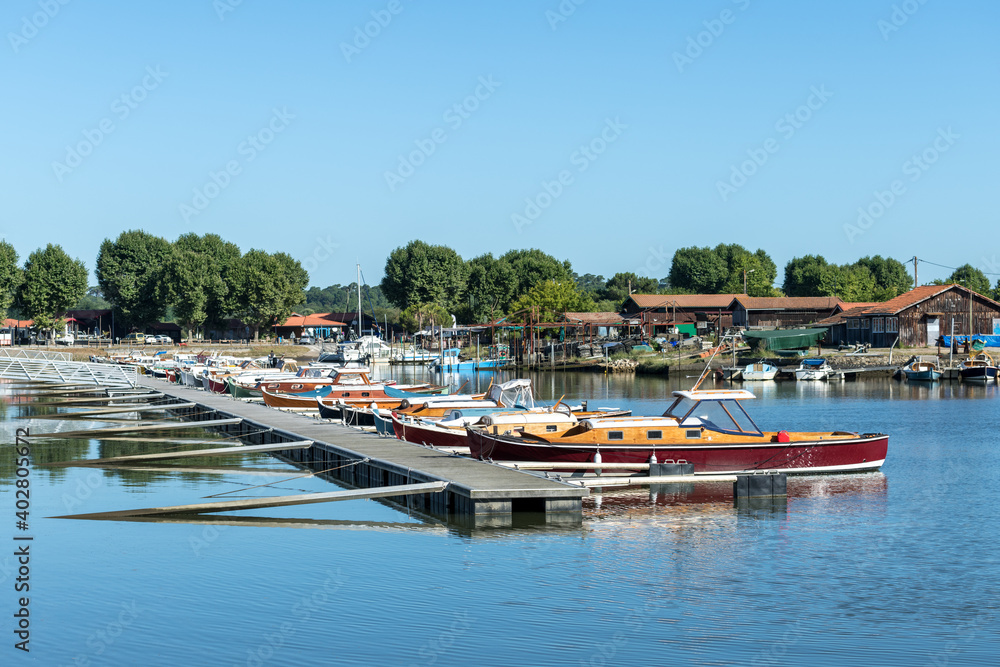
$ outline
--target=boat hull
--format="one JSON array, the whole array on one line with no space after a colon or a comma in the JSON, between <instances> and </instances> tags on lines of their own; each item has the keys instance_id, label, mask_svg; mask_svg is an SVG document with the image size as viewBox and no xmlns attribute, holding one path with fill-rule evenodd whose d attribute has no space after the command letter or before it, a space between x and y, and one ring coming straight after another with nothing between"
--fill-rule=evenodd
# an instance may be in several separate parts
<instances>
[{"instance_id":1,"label":"boat hull","mask_svg":"<svg viewBox=\"0 0 1000 667\"><path fill-rule=\"evenodd\" d=\"M962 380L966 382L981 383L992 382L996 380L997 376L997 367L971 367L960 369L959 373Z\"/></svg>"},{"instance_id":2,"label":"boat hull","mask_svg":"<svg viewBox=\"0 0 1000 667\"><path fill-rule=\"evenodd\" d=\"M574 462L579 463L592 462L599 449L602 462L645 464L654 454L659 463L681 462L694 464L694 474L727 474L745 472L774 471L797 474L875 471L882 466L887 454L888 436L880 434L866 435L848 439L803 441L787 443L750 441L716 445L665 445L656 447L632 445L559 444L535 441L523 441L519 438L490 434L481 429L468 429L468 445L475 458L510 461Z\"/></svg>"},{"instance_id":3,"label":"boat hull","mask_svg":"<svg viewBox=\"0 0 1000 667\"><path fill-rule=\"evenodd\" d=\"M935 381L940 379L941 375L941 371L925 370L920 371L904 371L907 380L912 381Z\"/></svg>"},{"instance_id":4,"label":"boat hull","mask_svg":"<svg viewBox=\"0 0 1000 667\"><path fill-rule=\"evenodd\" d=\"M228 392L228 383L225 378L217 379L211 377L207 379L208 389L214 393L224 394Z\"/></svg>"},{"instance_id":5,"label":"boat hull","mask_svg":"<svg viewBox=\"0 0 1000 667\"><path fill-rule=\"evenodd\" d=\"M415 422L411 420L404 421L393 415L392 427L397 438L412 443L435 447L468 448L469 444L468 432L464 429L450 429L427 423Z\"/></svg>"}]
</instances>

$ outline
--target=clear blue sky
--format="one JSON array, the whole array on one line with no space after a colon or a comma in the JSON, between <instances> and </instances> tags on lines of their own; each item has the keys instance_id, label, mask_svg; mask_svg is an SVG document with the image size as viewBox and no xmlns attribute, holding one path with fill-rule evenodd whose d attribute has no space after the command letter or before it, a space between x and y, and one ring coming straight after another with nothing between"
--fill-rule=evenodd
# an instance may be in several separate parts
<instances>
[{"instance_id":1,"label":"clear blue sky","mask_svg":"<svg viewBox=\"0 0 1000 667\"><path fill-rule=\"evenodd\" d=\"M315 286L352 282L358 260L370 284L379 281L389 251L415 238L453 246L463 257L535 246L571 263L580 274L634 270L663 277L676 247L734 242L768 251L781 269L791 257L817 252L838 263L877 253L905 260L915 255L953 267L966 262L1000 273L997 209L1000 7L996 2L927 0L814 3L749 0L678 3L586 1L562 17L558 0L522 2L292 2L185 0L169 3L8 0L0 7L2 100L0 233L24 256L48 242L57 242L92 269L100 241L133 227L172 239L188 231L217 233L247 249L282 250L305 262ZM950 272L921 264L921 283ZM744 164L745 182L731 173L755 153L762 165ZM856 229L859 206L878 214ZM399 167L421 143L429 154ZM529 225L511 222L514 214L535 216ZM547 205L536 217L525 198ZM82 142L83 157L66 156Z\"/></svg>"}]
</instances>

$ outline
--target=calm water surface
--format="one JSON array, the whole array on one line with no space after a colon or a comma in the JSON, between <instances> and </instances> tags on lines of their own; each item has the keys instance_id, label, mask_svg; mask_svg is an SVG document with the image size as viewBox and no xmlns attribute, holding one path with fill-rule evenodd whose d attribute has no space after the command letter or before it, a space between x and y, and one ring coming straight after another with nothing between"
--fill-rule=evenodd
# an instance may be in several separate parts
<instances>
[{"instance_id":1,"label":"calm water surface","mask_svg":"<svg viewBox=\"0 0 1000 667\"><path fill-rule=\"evenodd\" d=\"M336 487L264 455L199 462L201 468L242 465L241 473L31 467L31 653L13 649L14 557L13 450L8 443L0 451L0 606L4 611L3 664L92 665L433 665L668 665L994 665L1000 663L1000 569L998 565L1000 462L998 389L945 383L921 387L888 380L844 383L760 383L748 410L765 429L882 431L891 435L888 462L880 474L790 478L788 504L753 510L734 510L729 485L609 492L586 499L583 526L470 531L409 516L405 509L369 500L246 512L196 523L85 521L47 518L66 514L189 503L226 491L229 498L325 491ZM540 373L533 376L541 398L626 406L641 414L661 414L672 389L690 387L691 379ZM34 463L132 453L176 445L66 439L35 442ZM28 407L10 387L5 387L4 442L11 443L15 427L29 425L33 434L80 429L80 422L20 418L50 412ZM462 376L458 384L484 389L490 377Z\"/></svg>"}]
</instances>

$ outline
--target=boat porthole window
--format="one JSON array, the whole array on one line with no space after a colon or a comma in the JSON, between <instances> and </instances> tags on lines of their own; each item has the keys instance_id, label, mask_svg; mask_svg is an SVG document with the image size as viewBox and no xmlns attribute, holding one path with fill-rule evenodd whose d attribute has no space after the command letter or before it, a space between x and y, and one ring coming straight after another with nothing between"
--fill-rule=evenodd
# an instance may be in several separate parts
<instances>
[{"instance_id":1,"label":"boat porthole window","mask_svg":"<svg viewBox=\"0 0 1000 667\"><path fill-rule=\"evenodd\" d=\"M701 435L701 430L686 430L686 439L700 439Z\"/></svg>"},{"instance_id":2,"label":"boat porthole window","mask_svg":"<svg viewBox=\"0 0 1000 667\"><path fill-rule=\"evenodd\" d=\"M546 425L546 432L553 432L557 430L557 425Z\"/></svg>"},{"instance_id":3,"label":"boat porthole window","mask_svg":"<svg viewBox=\"0 0 1000 667\"><path fill-rule=\"evenodd\" d=\"M362 397L369 397L370 395L370 393L368 392L362 392Z\"/></svg>"},{"instance_id":4,"label":"boat porthole window","mask_svg":"<svg viewBox=\"0 0 1000 667\"><path fill-rule=\"evenodd\" d=\"M300 384L296 384L291 386L292 389L301 389L302 387L302 385Z\"/></svg>"},{"instance_id":5,"label":"boat porthole window","mask_svg":"<svg viewBox=\"0 0 1000 667\"><path fill-rule=\"evenodd\" d=\"M270 389L273 389L278 388L279 385L277 384L272 384L268 385L269 390Z\"/></svg>"},{"instance_id":6,"label":"boat porthole window","mask_svg":"<svg viewBox=\"0 0 1000 667\"><path fill-rule=\"evenodd\" d=\"M624 431L608 431L608 440L624 440Z\"/></svg>"},{"instance_id":7,"label":"boat porthole window","mask_svg":"<svg viewBox=\"0 0 1000 667\"><path fill-rule=\"evenodd\" d=\"M342 395L342 397L350 397L350 393L348 392L343 392Z\"/></svg>"},{"instance_id":8,"label":"boat porthole window","mask_svg":"<svg viewBox=\"0 0 1000 667\"><path fill-rule=\"evenodd\" d=\"M649 430L646 434L648 440L658 440L662 439L663 435L661 430Z\"/></svg>"}]
</instances>

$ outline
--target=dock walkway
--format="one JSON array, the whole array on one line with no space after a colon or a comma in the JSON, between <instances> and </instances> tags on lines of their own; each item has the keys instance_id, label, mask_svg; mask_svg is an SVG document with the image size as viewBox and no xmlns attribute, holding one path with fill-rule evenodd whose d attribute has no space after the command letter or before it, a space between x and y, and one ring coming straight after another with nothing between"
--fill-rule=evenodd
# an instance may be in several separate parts
<instances>
[{"instance_id":1,"label":"dock walkway","mask_svg":"<svg viewBox=\"0 0 1000 667\"><path fill-rule=\"evenodd\" d=\"M455 515L469 517L476 526L506 526L512 523L514 513L530 512L544 514L546 522L558 523L582 521L582 498L589 493L587 489L432 449L299 414L286 412L185 386L173 385L154 378L139 378L138 385L172 397L184 404L196 403L195 407L181 406L171 412L196 421L241 418L241 423L217 427L229 435L245 434L243 440L261 444L311 440L315 444L307 449L275 452L280 458L316 470L336 469L326 474L353 486L362 488L442 481L449 483L444 492L402 497L396 501L418 510L443 517Z\"/></svg>"}]
</instances>

